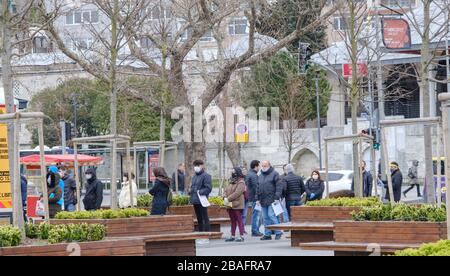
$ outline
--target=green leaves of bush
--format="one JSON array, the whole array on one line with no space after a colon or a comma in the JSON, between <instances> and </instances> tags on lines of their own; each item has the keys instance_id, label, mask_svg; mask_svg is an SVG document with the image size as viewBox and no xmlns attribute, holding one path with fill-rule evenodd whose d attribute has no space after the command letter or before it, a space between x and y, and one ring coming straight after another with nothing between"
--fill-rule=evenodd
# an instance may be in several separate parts
<instances>
[{"instance_id":1,"label":"green leaves of bush","mask_svg":"<svg viewBox=\"0 0 450 276\"><path fill-rule=\"evenodd\" d=\"M360 212L355 212L352 214L353 220L358 221L407 221L430 222L442 222L446 221L446 211L445 207L440 208L430 205L423 205L419 206L413 205L399 204L394 206L390 205L383 205L371 207L367 207L363 208Z\"/></svg>"},{"instance_id":2,"label":"green leaves of bush","mask_svg":"<svg viewBox=\"0 0 450 276\"><path fill-rule=\"evenodd\" d=\"M152 202L153 198L150 194L145 194L147 195L142 195L138 196L138 208L149 208L152 206ZM172 206L186 206L190 205L190 200L189 196L174 196L172 202ZM220 206L224 206L224 201L222 197L211 197L210 196L209 201L212 205Z\"/></svg>"},{"instance_id":3,"label":"green leaves of bush","mask_svg":"<svg viewBox=\"0 0 450 276\"><path fill-rule=\"evenodd\" d=\"M26 224L26 236L31 239L35 239L38 238L42 240L48 240L49 244L55 244L65 242L78 242L95 241L99 241L104 239L106 235L106 228L104 225L96 224L78 224L56 225L51 225L46 223L42 223L38 225L32 224Z\"/></svg>"},{"instance_id":4,"label":"green leaves of bush","mask_svg":"<svg viewBox=\"0 0 450 276\"><path fill-rule=\"evenodd\" d=\"M343 198L329 199L325 199L317 201L311 201L307 203L307 206L322 207L335 207L333 206L340 207L368 207L377 206L382 204L379 200L379 199L375 197L370 197L372 198Z\"/></svg>"},{"instance_id":5,"label":"green leaves of bush","mask_svg":"<svg viewBox=\"0 0 450 276\"><path fill-rule=\"evenodd\" d=\"M92 211L70 212L62 212L58 213L55 217L56 219L67 220L73 219L74 220L100 219L116 219L123 218L140 217L144 217L149 215L148 211L136 208L128 208L130 209L112 210L102 210Z\"/></svg>"},{"instance_id":6,"label":"green leaves of bush","mask_svg":"<svg viewBox=\"0 0 450 276\"><path fill-rule=\"evenodd\" d=\"M188 196L174 196L173 199L172 206L186 206L190 204Z\"/></svg>"},{"instance_id":7,"label":"green leaves of bush","mask_svg":"<svg viewBox=\"0 0 450 276\"><path fill-rule=\"evenodd\" d=\"M142 208L150 208L152 205L153 198L152 195L148 194L144 194L146 195L139 195L137 199L137 207Z\"/></svg>"},{"instance_id":8,"label":"green leaves of bush","mask_svg":"<svg viewBox=\"0 0 450 276\"><path fill-rule=\"evenodd\" d=\"M210 196L209 201L212 204L210 205L221 206L225 206L224 201L225 200L221 197L211 197Z\"/></svg>"},{"instance_id":9,"label":"green leaves of bush","mask_svg":"<svg viewBox=\"0 0 450 276\"><path fill-rule=\"evenodd\" d=\"M395 252L395 256L450 256L450 241L448 240L444 240L436 243L425 244L418 249L408 249L400 251Z\"/></svg>"},{"instance_id":10,"label":"green leaves of bush","mask_svg":"<svg viewBox=\"0 0 450 276\"><path fill-rule=\"evenodd\" d=\"M6 247L17 246L21 244L22 240L22 235L20 229L9 225L7 226L0 226L0 247Z\"/></svg>"}]
</instances>

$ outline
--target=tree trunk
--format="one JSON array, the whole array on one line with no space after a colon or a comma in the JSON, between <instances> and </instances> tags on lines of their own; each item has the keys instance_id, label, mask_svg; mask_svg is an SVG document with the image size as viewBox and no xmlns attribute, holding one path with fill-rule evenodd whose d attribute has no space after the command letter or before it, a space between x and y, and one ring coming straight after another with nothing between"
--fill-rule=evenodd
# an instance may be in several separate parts
<instances>
[{"instance_id":1,"label":"tree trunk","mask_svg":"<svg viewBox=\"0 0 450 276\"><path fill-rule=\"evenodd\" d=\"M225 143L225 147L228 157L229 157L233 167L243 166L242 165L242 159L241 154L240 147L239 143Z\"/></svg>"}]
</instances>

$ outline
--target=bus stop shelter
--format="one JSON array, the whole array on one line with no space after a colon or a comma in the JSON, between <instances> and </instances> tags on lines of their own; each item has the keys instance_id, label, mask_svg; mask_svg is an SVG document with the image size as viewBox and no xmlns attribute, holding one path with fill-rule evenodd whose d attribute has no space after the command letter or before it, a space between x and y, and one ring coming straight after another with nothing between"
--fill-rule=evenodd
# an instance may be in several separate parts
<instances>
[{"instance_id":1,"label":"bus stop shelter","mask_svg":"<svg viewBox=\"0 0 450 276\"><path fill-rule=\"evenodd\" d=\"M126 170L128 173L130 180L131 178L131 168L130 145L131 138L127 136L121 135L104 135L106 136L87 137L81 138L77 138L73 139L74 155L74 166L75 176L77 187L77 200L78 198L77 210L80 211L81 207L81 186L79 172L80 163L77 157L78 155L78 145L97 146L106 147L111 149L111 161L110 166L111 174L111 209L118 209L117 182L117 155L118 145L125 145L126 155ZM128 185L130 190L130 195L133 195L133 185ZM134 203L132 200L131 203L132 207L134 207Z\"/></svg>"}]
</instances>

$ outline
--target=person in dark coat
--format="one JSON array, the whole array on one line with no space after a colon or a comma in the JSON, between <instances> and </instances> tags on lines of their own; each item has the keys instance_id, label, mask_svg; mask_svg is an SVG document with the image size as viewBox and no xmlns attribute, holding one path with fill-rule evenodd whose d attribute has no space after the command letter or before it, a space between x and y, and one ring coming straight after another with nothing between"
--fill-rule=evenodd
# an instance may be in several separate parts
<instances>
[{"instance_id":1,"label":"person in dark coat","mask_svg":"<svg viewBox=\"0 0 450 276\"><path fill-rule=\"evenodd\" d=\"M307 196L307 200L309 201L313 201L320 200L322 199L325 188L324 181L321 179L320 172L316 170L312 172L311 177L307 182L305 186L305 188Z\"/></svg>"},{"instance_id":2,"label":"person in dark coat","mask_svg":"<svg viewBox=\"0 0 450 276\"><path fill-rule=\"evenodd\" d=\"M393 191L394 197L394 201L398 203L401 199L403 180L403 176L400 170L399 166L397 162L392 162L390 165L391 174L392 180ZM386 190L386 194L385 199L389 201L390 201L390 194L388 184L387 182L385 185Z\"/></svg>"},{"instance_id":3,"label":"person in dark coat","mask_svg":"<svg viewBox=\"0 0 450 276\"><path fill-rule=\"evenodd\" d=\"M170 181L164 168L154 168L153 173L156 178L153 188L150 191L150 193L153 197L151 215L165 215L168 207L169 207L168 196L170 192Z\"/></svg>"},{"instance_id":4,"label":"person in dark coat","mask_svg":"<svg viewBox=\"0 0 450 276\"><path fill-rule=\"evenodd\" d=\"M25 175L21 174L21 193L22 201L23 213L24 221L26 222L28 221L27 214L27 191L28 181Z\"/></svg>"},{"instance_id":5,"label":"person in dark coat","mask_svg":"<svg viewBox=\"0 0 450 276\"><path fill-rule=\"evenodd\" d=\"M301 206L301 199L302 195L306 192L304 183L302 177L295 175L295 170L292 164L288 164L285 168L287 175L282 179L285 183L286 187L286 204L288 215L291 220L291 207L296 206Z\"/></svg>"},{"instance_id":6,"label":"person in dark coat","mask_svg":"<svg viewBox=\"0 0 450 276\"><path fill-rule=\"evenodd\" d=\"M263 161L261 164L261 174L258 179L258 184L257 199L262 208L262 211L265 229L265 234L260 240L271 240L274 233L276 241L282 238L282 231L273 231L266 228L271 225L275 225L280 223L278 217L276 216L272 206L273 203L280 200L282 195L282 185L277 185L280 179L279 173L274 170L269 161Z\"/></svg>"},{"instance_id":7,"label":"person in dark coat","mask_svg":"<svg viewBox=\"0 0 450 276\"><path fill-rule=\"evenodd\" d=\"M201 160L196 160L193 164L195 173L193 177L189 193L190 199L191 204L193 204L197 219L199 227L200 232L210 232L210 224L209 220L207 207L203 207L201 203L198 195L209 197L212 190L212 176L205 172L204 162Z\"/></svg>"},{"instance_id":8,"label":"person in dark coat","mask_svg":"<svg viewBox=\"0 0 450 276\"><path fill-rule=\"evenodd\" d=\"M185 164L183 163L181 164L179 164L177 172L175 172L173 173L171 181L172 189L175 193L177 191L176 186L176 175L177 173L178 181L178 191L179 195L184 196L185 194Z\"/></svg>"},{"instance_id":9,"label":"person in dark coat","mask_svg":"<svg viewBox=\"0 0 450 276\"><path fill-rule=\"evenodd\" d=\"M256 210L257 201L258 179L258 172L260 168L260 161L254 159L250 164L250 169L247 175L246 179L246 183L248 194L248 199L249 203L252 207L252 219L251 217L252 225L252 237L261 237L265 234L260 233L260 229L262 222L261 210Z\"/></svg>"},{"instance_id":10,"label":"person in dark coat","mask_svg":"<svg viewBox=\"0 0 450 276\"><path fill-rule=\"evenodd\" d=\"M103 200L103 183L99 180L97 178L95 169L89 169L85 171L85 175L87 182L85 186L86 188L86 193L83 202L85 210L90 211L98 210L101 208Z\"/></svg>"},{"instance_id":11,"label":"person in dark coat","mask_svg":"<svg viewBox=\"0 0 450 276\"><path fill-rule=\"evenodd\" d=\"M373 184L373 179L372 174L368 171L366 169L366 163L365 161L361 161L361 163L360 168L362 172L363 184L363 197L370 197L372 196ZM353 191L355 191L354 184L354 179L353 177L351 189Z\"/></svg>"},{"instance_id":12,"label":"person in dark coat","mask_svg":"<svg viewBox=\"0 0 450 276\"><path fill-rule=\"evenodd\" d=\"M417 197L422 197L420 187L418 176L418 173L419 161L415 160L414 162L413 160L412 166L408 171L408 177L410 181L410 187L406 190L403 193L404 197L407 197L407 194L416 187L417 189Z\"/></svg>"},{"instance_id":13,"label":"person in dark coat","mask_svg":"<svg viewBox=\"0 0 450 276\"><path fill-rule=\"evenodd\" d=\"M60 167L59 171L63 181L64 181L64 206L65 204L64 210L68 212L75 212L76 210L77 199L76 190L77 187L75 179L71 176L70 172L64 167Z\"/></svg>"},{"instance_id":14,"label":"person in dark coat","mask_svg":"<svg viewBox=\"0 0 450 276\"><path fill-rule=\"evenodd\" d=\"M55 171L50 170L47 174L46 178L47 180L48 190L47 188L48 199L49 209L48 207L49 213L49 217L51 218L55 218L56 214L62 210L62 204L61 200L63 197L63 192L60 186L59 187L60 176L59 174L54 172Z\"/></svg>"}]
</instances>

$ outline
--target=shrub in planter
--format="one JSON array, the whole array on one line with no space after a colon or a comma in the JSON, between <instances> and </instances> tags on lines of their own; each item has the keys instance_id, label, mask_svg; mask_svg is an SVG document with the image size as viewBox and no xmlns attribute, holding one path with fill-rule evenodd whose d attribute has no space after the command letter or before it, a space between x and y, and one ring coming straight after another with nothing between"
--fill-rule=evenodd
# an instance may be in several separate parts
<instances>
[{"instance_id":1,"label":"shrub in planter","mask_svg":"<svg viewBox=\"0 0 450 276\"><path fill-rule=\"evenodd\" d=\"M142 217L149 216L149 212L141 209L129 208L130 209L112 210L99 210L95 211L67 212L62 212L58 213L55 217L56 219L67 220L73 219L75 220L98 219L116 219L121 218Z\"/></svg>"},{"instance_id":2,"label":"shrub in planter","mask_svg":"<svg viewBox=\"0 0 450 276\"><path fill-rule=\"evenodd\" d=\"M441 208L436 207L431 205L423 205L419 206L411 205L400 204L396 205L383 205L371 207L364 207L361 211L352 213L353 220L358 221L406 221L429 222L442 222L446 221L446 211L445 207Z\"/></svg>"},{"instance_id":3,"label":"shrub in planter","mask_svg":"<svg viewBox=\"0 0 450 276\"><path fill-rule=\"evenodd\" d=\"M190 204L189 200L189 196L175 196L173 197L172 206L186 206Z\"/></svg>"},{"instance_id":4,"label":"shrub in planter","mask_svg":"<svg viewBox=\"0 0 450 276\"><path fill-rule=\"evenodd\" d=\"M6 247L17 246L21 244L22 240L22 235L20 229L17 228L12 226L0 226L0 247Z\"/></svg>"},{"instance_id":5,"label":"shrub in planter","mask_svg":"<svg viewBox=\"0 0 450 276\"><path fill-rule=\"evenodd\" d=\"M96 224L70 224L66 225L53 225L49 233L48 243L55 244L65 242L78 242L95 241L99 241L104 239L106 235L106 227L102 225Z\"/></svg>"},{"instance_id":6,"label":"shrub in planter","mask_svg":"<svg viewBox=\"0 0 450 276\"><path fill-rule=\"evenodd\" d=\"M211 197L210 196L209 201L212 204L210 205L221 206L225 206L224 201L225 200L221 197Z\"/></svg>"},{"instance_id":7,"label":"shrub in planter","mask_svg":"<svg viewBox=\"0 0 450 276\"><path fill-rule=\"evenodd\" d=\"M152 206L152 202L153 198L152 195L148 194L144 194L146 195L139 195L137 199L137 207L142 208L150 208Z\"/></svg>"},{"instance_id":8,"label":"shrub in planter","mask_svg":"<svg viewBox=\"0 0 450 276\"><path fill-rule=\"evenodd\" d=\"M366 207L377 206L382 205L378 198L372 197L370 198L341 198L325 199L317 201L313 201L307 202L307 206L322 207L335 207L333 206L340 207Z\"/></svg>"},{"instance_id":9,"label":"shrub in planter","mask_svg":"<svg viewBox=\"0 0 450 276\"><path fill-rule=\"evenodd\" d=\"M448 240L443 240L445 241L440 241L436 243L425 244L418 249L408 249L395 252L395 256L450 256L450 241Z\"/></svg>"}]
</instances>

